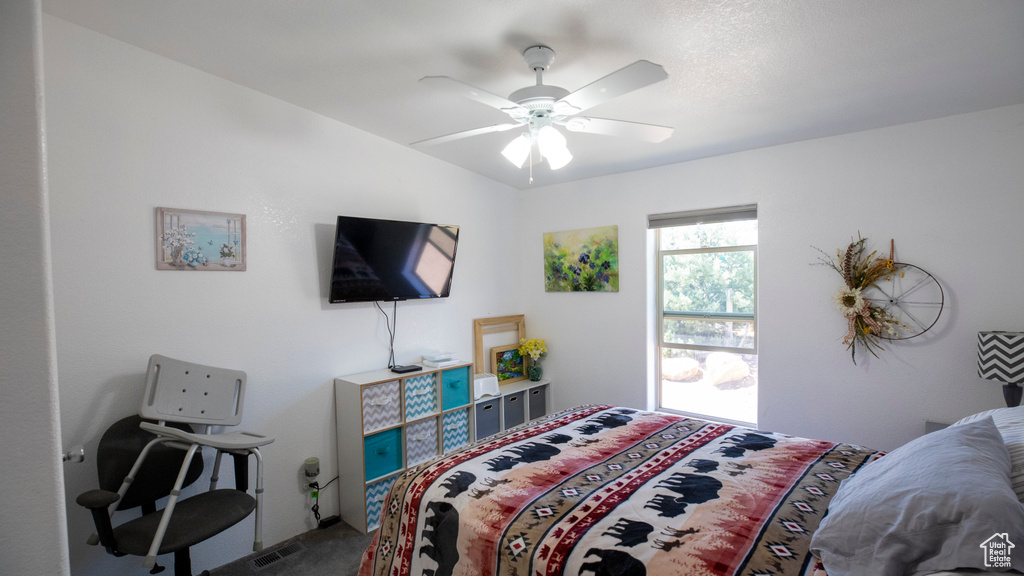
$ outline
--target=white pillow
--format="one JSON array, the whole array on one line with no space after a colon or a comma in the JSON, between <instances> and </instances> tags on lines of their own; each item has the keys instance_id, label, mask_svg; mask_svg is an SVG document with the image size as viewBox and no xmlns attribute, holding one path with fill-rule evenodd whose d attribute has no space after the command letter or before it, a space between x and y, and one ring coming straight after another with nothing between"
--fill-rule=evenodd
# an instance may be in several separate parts
<instances>
[{"instance_id":1,"label":"white pillow","mask_svg":"<svg viewBox=\"0 0 1024 576\"><path fill-rule=\"evenodd\" d=\"M968 416L956 422L951 426L957 426L980 420L988 417L992 418L1003 439L1011 458L1011 481L1013 489L1019 500L1024 502L1024 406L992 409Z\"/></svg>"}]
</instances>

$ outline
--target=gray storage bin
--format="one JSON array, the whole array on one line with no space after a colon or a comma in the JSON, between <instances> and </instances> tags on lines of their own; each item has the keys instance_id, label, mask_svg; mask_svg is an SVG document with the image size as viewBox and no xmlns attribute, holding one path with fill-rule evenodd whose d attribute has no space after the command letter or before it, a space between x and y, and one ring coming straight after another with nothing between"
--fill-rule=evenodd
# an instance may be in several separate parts
<instances>
[{"instance_id":1,"label":"gray storage bin","mask_svg":"<svg viewBox=\"0 0 1024 576\"><path fill-rule=\"evenodd\" d=\"M497 433L501 430L500 415L501 397L478 403L475 407L475 421L476 439L482 439Z\"/></svg>"},{"instance_id":2,"label":"gray storage bin","mask_svg":"<svg viewBox=\"0 0 1024 576\"><path fill-rule=\"evenodd\" d=\"M525 422L525 410L524 393L523 391L502 396L504 420L504 429L508 429Z\"/></svg>"},{"instance_id":3,"label":"gray storage bin","mask_svg":"<svg viewBox=\"0 0 1024 576\"><path fill-rule=\"evenodd\" d=\"M529 388L528 393L529 415L531 420L538 418L547 414L547 404L546 400L547 392L547 384Z\"/></svg>"}]
</instances>

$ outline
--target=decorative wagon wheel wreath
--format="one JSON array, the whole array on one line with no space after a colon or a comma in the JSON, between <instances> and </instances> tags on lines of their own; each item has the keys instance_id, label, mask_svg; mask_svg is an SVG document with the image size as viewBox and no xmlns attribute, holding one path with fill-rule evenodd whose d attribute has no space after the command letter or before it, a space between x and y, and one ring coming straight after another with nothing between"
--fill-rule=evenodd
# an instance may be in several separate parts
<instances>
[{"instance_id":1,"label":"decorative wagon wheel wreath","mask_svg":"<svg viewBox=\"0 0 1024 576\"><path fill-rule=\"evenodd\" d=\"M944 294L937 280L929 273L916 265L894 262L894 241L890 241L890 258L876 257L877 251L866 255L865 238L859 238L850 243L845 250L838 250L834 259L819 249L826 258L819 258L819 263L828 266L840 274L845 284L832 298L847 321L848 327L843 343L851 352L851 358L855 364L857 344L876 357L876 350L883 350L880 341L906 340L923 334L936 324L944 305Z\"/></svg>"},{"instance_id":2,"label":"decorative wagon wheel wreath","mask_svg":"<svg viewBox=\"0 0 1024 576\"><path fill-rule=\"evenodd\" d=\"M903 326L895 336L883 333L877 335L881 338L890 341L907 340L924 334L936 324L944 306L944 293L939 283L930 273L915 265L904 263L893 263L894 270L890 279L877 282L863 290L864 299L873 305L881 308L897 319Z\"/></svg>"}]
</instances>

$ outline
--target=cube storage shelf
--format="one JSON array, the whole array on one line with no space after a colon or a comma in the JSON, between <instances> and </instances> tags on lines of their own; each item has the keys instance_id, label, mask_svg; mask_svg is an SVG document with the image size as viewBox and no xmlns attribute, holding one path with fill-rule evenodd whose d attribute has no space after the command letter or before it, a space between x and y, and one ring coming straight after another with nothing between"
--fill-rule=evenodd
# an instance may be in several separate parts
<instances>
[{"instance_id":1,"label":"cube storage shelf","mask_svg":"<svg viewBox=\"0 0 1024 576\"><path fill-rule=\"evenodd\" d=\"M550 380L543 379L538 381L520 381L500 386L500 396L486 396L476 400L474 404L475 437L479 440L547 414L550 406Z\"/></svg>"},{"instance_id":2,"label":"cube storage shelf","mask_svg":"<svg viewBox=\"0 0 1024 576\"><path fill-rule=\"evenodd\" d=\"M378 527L384 498L400 473L410 467L465 446L473 441L473 381L470 362L443 368L427 368L400 376L385 369L335 378L339 474L340 509L342 520L365 534Z\"/></svg>"}]
</instances>

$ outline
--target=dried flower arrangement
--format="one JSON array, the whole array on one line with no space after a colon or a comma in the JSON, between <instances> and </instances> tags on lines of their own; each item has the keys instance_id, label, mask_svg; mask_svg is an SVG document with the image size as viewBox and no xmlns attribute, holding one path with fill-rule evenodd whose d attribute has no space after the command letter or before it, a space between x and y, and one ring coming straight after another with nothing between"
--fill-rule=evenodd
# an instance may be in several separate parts
<instances>
[{"instance_id":1,"label":"dried flower arrangement","mask_svg":"<svg viewBox=\"0 0 1024 576\"><path fill-rule=\"evenodd\" d=\"M884 350L879 342L881 338L893 338L899 336L899 331L908 327L882 307L874 305L864 296L864 291L882 281L891 279L891 275L899 273L899 264L894 262L891 249L889 259L876 257L877 250L865 255L865 237L850 242L846 250L837 250L835 260L819 249L825 257L819 259L821 264L828 266L840 274L846 284L833 297L833 301L848 322L848 331L842 341L851 352L852 361L856 364L856 347L858 343L876 358L876 350Z\"/></svg>"}]
</instances>

